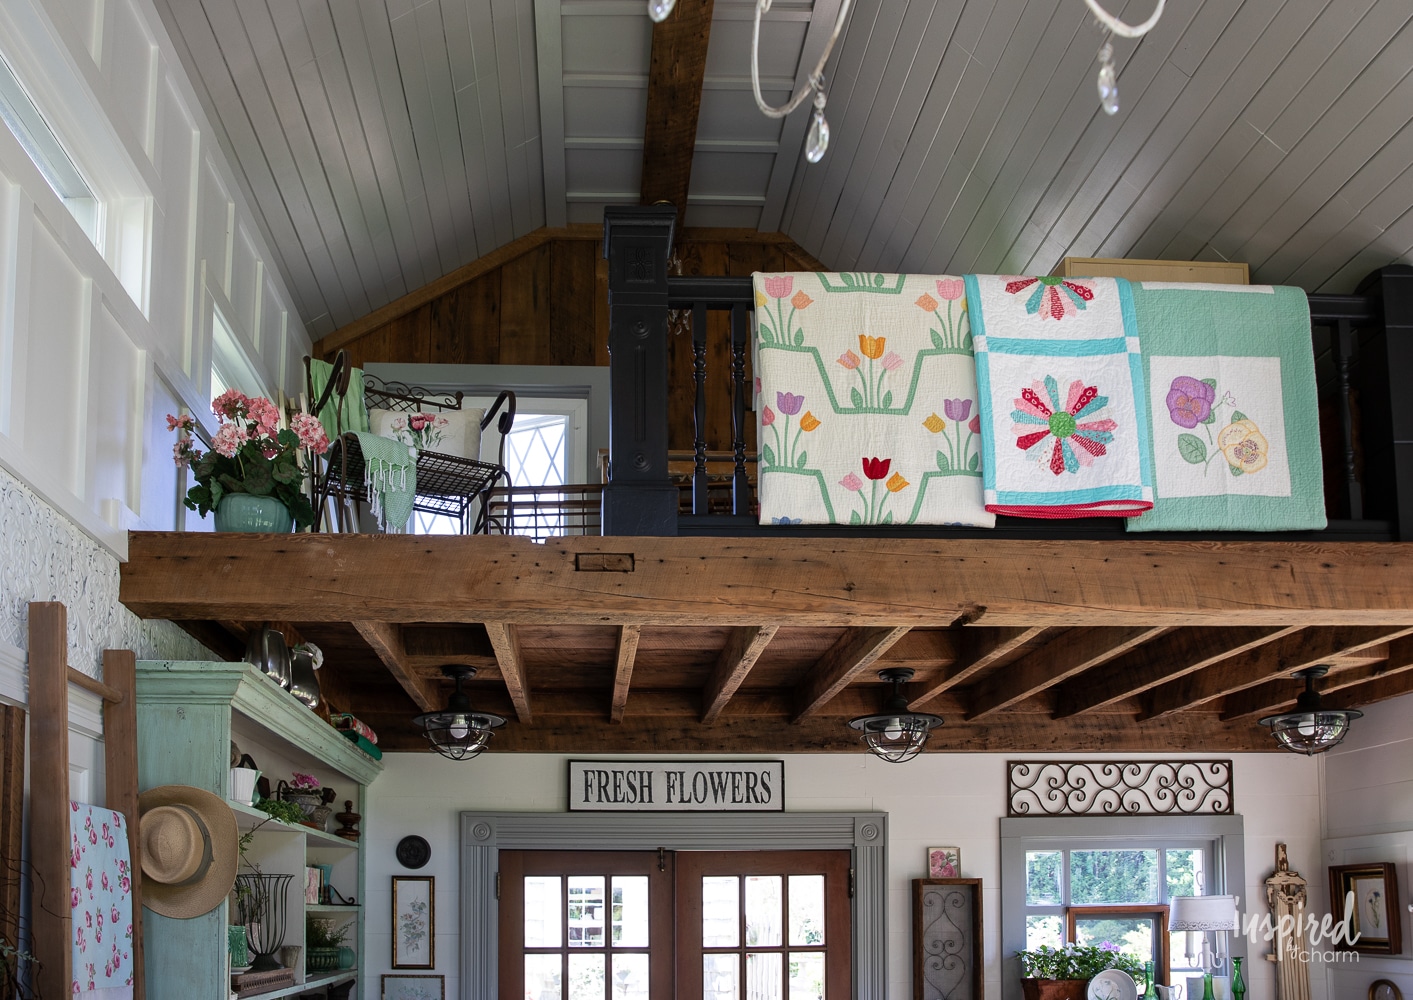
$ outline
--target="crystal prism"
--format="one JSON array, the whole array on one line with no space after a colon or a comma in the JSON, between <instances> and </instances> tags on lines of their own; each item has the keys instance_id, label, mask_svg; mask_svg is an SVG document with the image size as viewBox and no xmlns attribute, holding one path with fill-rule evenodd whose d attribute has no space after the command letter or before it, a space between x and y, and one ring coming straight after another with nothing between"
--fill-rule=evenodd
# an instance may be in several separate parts
<instances>
[{"instance_id":1,"label":"crystal prism","mask_svg":"<svg viewBox=\"0 0 1413 1000\"><path fill-rule=\"evenodd\" d=\"M828 146L829 138L829 127L822 110L816 109L813 114L811 124L808 132L805 153L806 159L811 163L818 163L824 156Z\"/></svg>"},{"instance_id":2,"label":"crystal prism","mask_svg":"<svg viewBox=\"0 0 1413 1000\"><path fill-rule=\"evenodd\" d=\"M1119 101L1115 71L1112 63L1104 63L1099 69L1097 85L1102 108L1109 115L1116 115L1119 110Z\"/></svg>"},{"instance_id":3,"label":"crystal prism","mask_svg":"<svg viewBox=\"0 0 1413 1000\"><path fill-rule=\"evenodd\" d=\"M671 13L675 5L675 0L649 0L648 5L648 12L652 21L657 22L661 22L667 18Z\"/></svg>"}]
</instances>

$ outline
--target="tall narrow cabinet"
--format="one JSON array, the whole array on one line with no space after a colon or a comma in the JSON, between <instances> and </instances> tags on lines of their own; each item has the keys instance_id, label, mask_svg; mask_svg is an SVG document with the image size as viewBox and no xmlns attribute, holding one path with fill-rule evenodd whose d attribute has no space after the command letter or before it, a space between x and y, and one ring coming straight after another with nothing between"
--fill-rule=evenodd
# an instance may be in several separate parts
<instances>
[{"instance_id":1,"label":"tall narrow cabinet","mask_svg":"<svg viewBox=\"0 0 1413 1000\"><path fill-rule=\"evenodd\" d=\"M311 773L337 792L336 803L352 800L361 812L364 788L382 771L382 765L357 748L251 664L196 661L138 661L137 670L139 789L179 783L205 789L228 799L231 743L253 758L273 785L297 771ZM240 870L293 874L287 896L287 945L303 945L306 916L326 917L351 926L350 942L361 959L365 926L361 907L305 905L304 868L318 864L330 866L333 885L343 897L364 899L364 858L359 843L307 827L285 825L244 804L231 802L241 832L254 831ZM228 906L193 919L169 919L150 912L143 915L148 1000L227 1000L230 994L227 948ZM303 951L295 969L295 985L257 995L262 998L292 997L356 977L357 970L306 973Z\"/></svg>"}]
</instances>

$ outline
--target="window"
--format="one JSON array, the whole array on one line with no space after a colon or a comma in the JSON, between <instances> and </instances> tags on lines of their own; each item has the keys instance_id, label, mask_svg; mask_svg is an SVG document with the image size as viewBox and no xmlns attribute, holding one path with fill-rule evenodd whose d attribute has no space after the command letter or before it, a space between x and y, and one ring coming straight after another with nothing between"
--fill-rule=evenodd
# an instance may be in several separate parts
<instances>
[{"instance_id":1,"label":"window","mask_svg":"<svg viewBox=\"0 0 1413 1000\"><path fill-rule=\"evenodd\" d=\"M249 359L230 324L219 309L212 304L212 354L210 395L213 400L229 389L235 389L249 396L269 396L262 377Z\"/></svg>"}]
</instances>

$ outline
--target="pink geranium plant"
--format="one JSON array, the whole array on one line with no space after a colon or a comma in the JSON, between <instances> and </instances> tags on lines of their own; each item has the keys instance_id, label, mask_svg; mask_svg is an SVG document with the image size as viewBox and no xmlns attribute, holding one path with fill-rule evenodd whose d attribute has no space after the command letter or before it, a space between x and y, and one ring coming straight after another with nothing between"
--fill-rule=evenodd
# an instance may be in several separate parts
<instances>
[{"instance_id":1,"label":"pink geranium plant","mask_svg":"<svg viewBox=\"0 0 1413 1000\"><path fill-rule=\"evenodd\" d=\"M304 528L313 522L313 509L302 489L307 470L300 465L300 452L305 449L322 455L330 445L320 420L303 412L294 414L287 427L280 427L280 415L276 406L264 397L248 397L233 389L215 398L211 407L219 422L209 453L199 450L193 437L196 421L189 415L166 415L168 429L177 432L178 440L174 447L174 459L179 466L190 466L195 483L184 500L186 507L203 515L217 508L224 496L234 493L276 497L289 510L296 524Z\"/></svg>"}]
</instances>

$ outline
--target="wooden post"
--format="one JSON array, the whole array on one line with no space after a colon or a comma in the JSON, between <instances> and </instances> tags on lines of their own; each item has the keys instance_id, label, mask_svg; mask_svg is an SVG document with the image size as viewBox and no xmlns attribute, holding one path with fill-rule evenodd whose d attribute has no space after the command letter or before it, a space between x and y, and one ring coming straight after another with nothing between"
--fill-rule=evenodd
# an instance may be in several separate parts
<instances>
[{"instance_id":1,"label":"wooden post","mask_svg":"<svg viewBox=\"0 0 1413 1000\"><path fill-rule=\"evenodd\" d=\"M1407 392L1406 383L1413 370L1413 265L1391 265L1371 274L1360 287L1360 294L1374 294L1382 298L1383 324L1366 332L1360 346L1361 404L1364 421L1365 506L1370 516L1395 520L1399 540L1413 542L1413 393Z\"/></svg>"},{"instance_id":2,"label":"wooden post","mask_svg":"<svg viewBox=\"0 0 1413 1000\"><path fill-rule=\"evenodd\" d=\"M25 762L25 711L17 706L0 706L0 863L0 937L11 946L18 944L22 877L22 828Z\"/></svg>"},{"instance_id":3,"label":"wooden post","mask_svg":"<svg viewBox=\"0 0 1413 1000\"><path fill-rule=\"evenodd\" d=\"M105 802L108 808L122 814L127 828L131 868L132 892L134 1000L145 1000L145 977L142 936L142 879L138 843L138 783L136 681L136 656L131 650L105 650L103 656L104 682L119 693L121 701L105 701L103 708L106 789Z\"/></svg>"},{"instance_id":4,"label":"wooden post","mask_svg":"<svg viewBox=\"0 0 1413 1000\"><path fill-rule=\"evenodd\" d=\"M66 609L62 603L30 603L28 660L31 731L30 775L33 792L30 811L30 850L34 877L31 888L31 932L33 953L40 964L37 981L39 995L47 997L67 997L71 989L72 931L68 896L70 883L68 793L68 693Z\"/></svg>"},{"instance_id":5,"label":"wooden post","mask_svg":"<svg viewBox=\"0 0 1413 1000\"><path fill-rule=\"evenodd\" d=\"M602 529L604 535L677 535L678 492L668 474L668 305L667 264L673 241L676 212L670 204L639 207L611 207L605 210L604 253L609 262L609 333L610 375L609 481L603 492Z\"/></svg>"}]
</instances>

